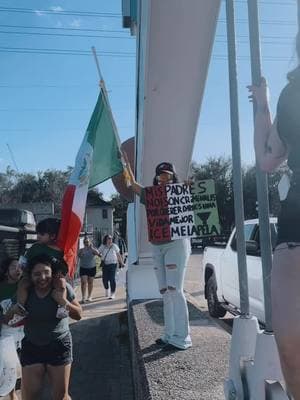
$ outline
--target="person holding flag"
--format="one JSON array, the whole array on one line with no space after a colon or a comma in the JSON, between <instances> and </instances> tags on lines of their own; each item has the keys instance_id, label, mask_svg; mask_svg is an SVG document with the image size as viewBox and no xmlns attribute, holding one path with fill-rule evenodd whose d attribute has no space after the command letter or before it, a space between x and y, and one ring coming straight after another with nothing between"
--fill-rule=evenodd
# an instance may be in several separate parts
<instances>
[{"instance_id":1,"label":"person holding flag","mask_svg":"<svg viewBox=\"0 0 300 400\"><path fill-rule=\"evenodd\" d=\"M190 246L190 240L186 238L173 241L157 242L151 242L155 266L154 267L158 283L159 289L163 299L164 323L164 333L162 337L157 339L156 343L163 346L163 351L174 350L185 350L192 346L189 323L189 316L187 304L183 289L184 278L188 259L191 251ZM168 162L163 162L156 166L153 185L162 185L178 183L178 177L175 171L174 165ZM145 205L145 189L136 181L125 153L126 167L132 189L141 198L141 203Z\"/></svg>"}]
</instances>

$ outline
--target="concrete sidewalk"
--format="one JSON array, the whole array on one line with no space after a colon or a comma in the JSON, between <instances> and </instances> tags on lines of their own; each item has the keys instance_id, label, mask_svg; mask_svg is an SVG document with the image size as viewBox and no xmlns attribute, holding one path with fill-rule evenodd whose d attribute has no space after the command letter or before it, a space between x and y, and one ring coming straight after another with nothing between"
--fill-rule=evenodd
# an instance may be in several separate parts
<instances>
[{"instance_id":1,"label":"concrete sidewalk","mask_svg":"<svg viewBox=\"0 0 300 400\"><path fill-rule=\"evenodd\" d=\"M124 289L118 288L116 298L112 300L107 299L104 295L101 279L95 279L93 302L84 304L83 307L83 320L72 324L71 329L73 337L74 349L74 362L72 368L70 391L73 400L133 400L133 390L131 370L127 316L127 309Z\"/></svg>"}]
</instances>

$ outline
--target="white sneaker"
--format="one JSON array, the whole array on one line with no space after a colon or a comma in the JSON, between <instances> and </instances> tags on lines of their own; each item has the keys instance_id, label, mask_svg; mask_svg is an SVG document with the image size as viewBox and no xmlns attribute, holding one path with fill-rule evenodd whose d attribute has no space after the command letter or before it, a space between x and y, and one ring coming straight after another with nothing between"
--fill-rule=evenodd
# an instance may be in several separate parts
<instances>
[{"instance_id":1,"label":"white sneaker","mask_svg":"<svg viewBox=\"0 0 300 400\"><path fill-rule=\"evenodd\" d=\"M92 302L93 300L92 296L91 298L90 296L87 300L87 302Z\"/></svg>"},{"instance_id":2,"label":"white sneaker","mask_svg":"<svg viewBox=\"0 0 300 400\"><path fill-rule=\"evenodd\" d=\"M108 298L110 299L114 299L115 297L115 293L111 293L110 297Z\"/></svg>"},{"instance_id":3,"label":"white sneaker","mask_svg":"<svg viewBox=\"0 0 300 400\"><path fill-rule=\"evenodd\" d=\"M109 289L106 289L105 292L105 297L109 297L110 296L110 292Z\"/></svg>"}]
</instances>

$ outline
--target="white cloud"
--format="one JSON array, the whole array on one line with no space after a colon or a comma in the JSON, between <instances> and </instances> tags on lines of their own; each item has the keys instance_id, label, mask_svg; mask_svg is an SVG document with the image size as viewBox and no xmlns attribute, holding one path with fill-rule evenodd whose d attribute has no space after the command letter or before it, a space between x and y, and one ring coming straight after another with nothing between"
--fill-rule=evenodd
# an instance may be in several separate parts
<instances>
[{"instance_id":1,"label":"white cloud","mask_svg":"<svg viewBox=\"0 0 300 400\"><path fill-rule=\"evenodd\" d=\"M81 20L79 19L74 19L70 22L70 26L74 28L79 28L81 25Z\"/></svg>"},{"instance_id":2,"label":"white cloud","mask_svg":"<svg viewBox=\"0 0 300 400\"><path fill-rule=\"evenodd\" d=\"M60 6L51 6L50 9L51 10L55 12L59 12L57 13L64 11L64 9Z\"/></svg>"},{"instance_id":3,"label":"white cloud","mask_svg":"<svg viewBox=\"0 0 300 400\"><path fill-rule=\"evenodd\" d=\"M43 11L37 10L34 11L36 15L40 16L44 16L45 15Z\"/></svg>"}]
</instances>

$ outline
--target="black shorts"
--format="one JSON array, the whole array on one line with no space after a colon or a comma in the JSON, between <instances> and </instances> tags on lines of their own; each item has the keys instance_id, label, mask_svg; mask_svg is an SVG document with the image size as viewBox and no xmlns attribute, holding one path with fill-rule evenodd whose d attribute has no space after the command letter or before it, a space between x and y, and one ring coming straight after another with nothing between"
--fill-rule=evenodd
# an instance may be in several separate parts
<instances>
[{"instance_id":1,"label":"black shorts","mask_svg":"<svg viewBox=\"0 0 300 400\"><path fill-rule=\"evenodd\" d=\"M287 197L284 201L281 202L281 208L278 219L278 230L277 245L284 243L295 242L300 243L300 188L300 184L292 184Z\"/></svg>"},{"instance_id":2,"label":"black shorts","mask_svg":"<svg viewBox=\"0 0 300 400\"><path fill-rule=\"evenodd\" d=\"M82 276L95 277L96 273L96 267L92 268L84 268L80 267L80 276Z\"/></svg>"},{"instance_id":3,"label":"black shorts","mask_svg":"<svg viewBox=\"0 0 300 400\"><path fill-rule=\"evenodd\" d=\"M37 364L47 364L53 366L61 366L71 364L73 360L72 353L72 338L71 333L69 333L62 338L54 340L46 345L39 346L32 343L26 339L26 337L22 340L20 362L23 367L30 365Z\"/></svg>"}]
</instances>

